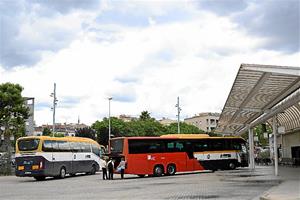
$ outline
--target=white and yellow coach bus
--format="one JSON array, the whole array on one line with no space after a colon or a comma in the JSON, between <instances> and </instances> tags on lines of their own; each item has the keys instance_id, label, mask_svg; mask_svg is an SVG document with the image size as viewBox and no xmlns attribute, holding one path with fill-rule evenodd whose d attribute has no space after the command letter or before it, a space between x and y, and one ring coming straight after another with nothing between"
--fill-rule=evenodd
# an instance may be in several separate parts
<instances>
[{"instance_id":1,"label":"white and yellow coach bus","mask_svg":"<svg viewBox=\"0 0 300 200\"><path fill-rule=\"evenodd\" d=\"M105 148L92 139L77 137L60 137L38 136L30 136L19 138L16 143L16 176L23 177L33 177L37 180L43 180L47 177L51 177L64 178L68 174L72 176L78 173L82 173L95 174L99 170L100 160L104 153Z\"/></svg>"}]
</instances>

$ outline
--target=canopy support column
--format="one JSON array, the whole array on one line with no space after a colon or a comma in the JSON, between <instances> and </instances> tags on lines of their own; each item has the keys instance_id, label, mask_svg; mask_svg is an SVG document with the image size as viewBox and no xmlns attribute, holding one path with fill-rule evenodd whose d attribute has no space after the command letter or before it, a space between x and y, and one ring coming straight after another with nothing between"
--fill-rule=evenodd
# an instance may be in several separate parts
<instances>
[{"instance_id":1,"label":"canopy support column","mask_svg":"<svg viewBox=\"0 0 300 200\"><path fill-rule=\"evenodd\" d=\"M249 144L249 155L250 165L250 169L254 170L253 169L255 168L254 157L254 141L253 134L253 130L254 129L250 128L248 130L249 135L248 136L249 140L248 138Z\"/></svg>"},{"instance_id":2,"label":"canopy support column","mask_svg":"<svg viewBox=\"0 0 300 200\"><path fill-rule=\"evenodd\" d=\"M273 148L274 152L273 150L274 154L274 160L275 172L275 176L278 176L278 152L277 148L278 150L277 145L277 116L276 114L273 118L272 125L273 132L274 148L273 146L274 150Z\"/></svg>"}]
</instances>

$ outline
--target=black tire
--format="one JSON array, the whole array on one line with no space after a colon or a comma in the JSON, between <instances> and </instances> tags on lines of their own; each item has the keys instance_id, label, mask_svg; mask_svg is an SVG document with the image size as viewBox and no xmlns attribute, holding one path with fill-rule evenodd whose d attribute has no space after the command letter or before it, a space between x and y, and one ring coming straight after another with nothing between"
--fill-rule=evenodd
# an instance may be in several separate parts
<instances>
[{"instance_id":1,"label":"black tire","mask_svg":"<svg viewBox=\"0 0 300 200\"><path fill-rule=\"evenodd\" d=\"M162 175L164 172L163 167L159 165L158 165L154 167L153 171L153 175L156 176L162 176Z\"/></svg>"},{"instance_id":2,"label":"black tire","mask_svg":"<svg viewBox=\"0 0 300 200\"><path fill-rule=\"evenodd\" d=\"M91 175L95 175L96 173L96 166L94 165L92 165L92 168L90 173Z\"/></svg>"},{"instance_id":3,"label":"black tire","mask_svg":"<svg viewBox=\"0 0 300 200\"><path fill-rule=\"evenodd\" d=\"M63 179L64 179L66 175L66 171L65 167L61 167L60 172L58 178Z\"/></svg>"},{"instance_id":4,"label":"black tire","mask_svg":"<svg viewBox=\"0 0 300 200\"><path fill-rule=\"evenodd\" d=\"M42 181L45 180L46 177L44 176L34 176L34 179L38 181Z\"/></svg>"},{"instance_id":5,"label":"black tire","mask_svg":"<svg viewBox=\"0 0 300 200\"><path fill-rule=\"evenodd\" d=\"M228 168L231 170L233 170L237 167L236 166L235 162L231 162L228 164Z\"/></svg>"},{"instance_id":6,"label":"black tire","mask_svg":"<svg viewBox=\"0 0 300 200\"><path fill-rule=\"evenodd\" d=\"M138 177L142 178L146 176L143 174L138 174Z\"/></svg>"},{"instance_id":7,"label":"black tire","mask_svg":"<svg viewBox=\"0 0 300 200\"><path fill-rule=\"evenodd\" d=\"M167 167L167 175L174 175L176 172L176 166L173 164L169 164Z\"/></svg>"}]
</instances>

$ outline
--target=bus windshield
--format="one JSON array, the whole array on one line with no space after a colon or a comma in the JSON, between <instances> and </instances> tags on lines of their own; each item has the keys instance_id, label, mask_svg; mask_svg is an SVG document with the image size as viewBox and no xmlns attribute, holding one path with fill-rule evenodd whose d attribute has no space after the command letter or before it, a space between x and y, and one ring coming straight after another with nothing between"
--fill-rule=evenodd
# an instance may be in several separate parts
<instances>
[{"instance_id":1,"label":"bus windshield","mask_svg":"<svg viewBox=\"0 0 300 200\"><path fill-rule=\"evenodd\" d=\"M116 153L123 153L123 139L113 139L115 140L111 140L111 152Z\"/></svg>"},{"instance_id":2,"label":"bus windshield","mask_svg":"<svg viewBox=\"0 0 300 200\"><path fill-rule=\"evenodd\" d=\"M18 143L18 147L19 151L30 151L37 150L39 143L40 140L38 139L26 139L22 140L19 140Z\"/></svg>"}]
</instances>

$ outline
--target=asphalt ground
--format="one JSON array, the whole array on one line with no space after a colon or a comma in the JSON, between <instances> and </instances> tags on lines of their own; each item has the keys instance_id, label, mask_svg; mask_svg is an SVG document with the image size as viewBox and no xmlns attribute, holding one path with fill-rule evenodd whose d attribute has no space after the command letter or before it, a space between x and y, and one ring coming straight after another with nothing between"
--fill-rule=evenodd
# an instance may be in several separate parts
<instances>
[{"instance_id":1,"label":"asphalt ground","mask_svg":"<svg viewBox=\"0 0 300 200\"><path fill-rule=\"evenodd\" d=\"M102 180L101 171L95 175L79 175L75 177L67 177L64 179L57 179L49 178L44 181L36 181L32 178L28 177L23 177L7 176L0 177L0 199L22 199L26 200L41 199L61 199L65 200L70 199L74 200L79 199L137 199L239 199L259 199L259 196L272 187L279 184L281 182L272 175L272 171L268 167L263 167L252 171L247 168L234 170L210 172L182 173L173 176L151 177L140 178L134 175L125 175L125 179L120 179L120 174L115 174L115 180Z\"/></svg>"}]
</instances>

